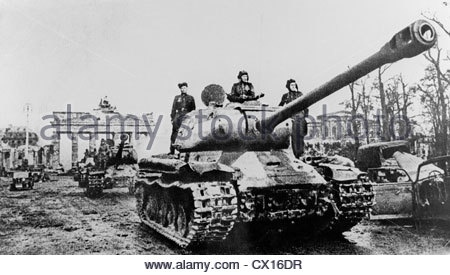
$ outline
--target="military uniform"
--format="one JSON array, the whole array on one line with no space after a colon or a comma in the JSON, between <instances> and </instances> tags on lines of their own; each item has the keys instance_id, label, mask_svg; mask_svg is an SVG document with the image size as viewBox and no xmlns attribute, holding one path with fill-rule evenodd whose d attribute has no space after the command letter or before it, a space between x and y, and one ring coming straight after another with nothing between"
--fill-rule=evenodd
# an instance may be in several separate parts
<instances>
[{"instance_id":1,"label":"military uniform","mask_svg":"<svg viewBox=\"0 0 450 275\"><path fill-rule=\"evenodd\" d=\"M105 143L104 143L100 145L98 152L98 165L100 169L106 169L106 165L107 165L110 154L110 150L109 146Z\"/></svg>"},{"instance_id":2,"label":"military uniform","mask_svg":"<svg viewBox=\"0 0 450 275\"><path fill-rule=\"evenodd\" d=\"M287 93L283 94L281 101L279 105L279 106L283 106L289 103L302 96L303 94L302 92L298 91L290 91Z\"/></svg>"},{"instance_id":3,"label":"military uniform","mask_svg":"<svg viewBox=\"0 0 450 275\"><path fill-rule=\"evenodd\" d=\"M241 82L243 81L233 84L232 88L231 93L228 97L229 102L237 102L241 103L250 100L254 100L258 98L256 97L255 96L254 88L251 82Z\"/></svg>"},{"instance_id":4,"label":"military uniform","mask_svg":"<svg viewBox=\"0 0 450 275\"><path fill-rule=\"evenodd\" d=\"M304 153L304 146L305 148L304 138L307 134L307 123L304 117L308 115L308 109L306 109L295 115L292 118L293 121L291 137L291 142L294 155L298 158ZM300 91L290 91L287 93L283 94L281 101L279 106L283 106L295 100L303 95Z\"/></svg>"},{"instance_id":5,"label":"military uniform","mask_svg":"<svg viewBox=\"0 0 450 275\"><path fill-rule=\"evenodd\" d=\"M171 114L172 128L170 151L173 155L174 151L173 145L177 136L182 120L182 117L188 113L196 109L195 102L194 98L190 95L183 93L174 97Z\"/></svg>"}]
</instances>

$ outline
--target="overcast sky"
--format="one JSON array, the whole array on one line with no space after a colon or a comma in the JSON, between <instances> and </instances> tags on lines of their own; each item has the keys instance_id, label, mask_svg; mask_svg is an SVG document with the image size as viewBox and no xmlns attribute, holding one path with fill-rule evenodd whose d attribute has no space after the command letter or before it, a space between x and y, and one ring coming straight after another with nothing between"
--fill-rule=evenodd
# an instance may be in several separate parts
<instances>
[{"instance_id":1,"label":"overcast sky","mask_svg":"<svg viewBox=\"0 0 450 275\"><path fill-rule=\"evenodd\" d=\"M189 84L189 91L201 107L200 93L207 84L221 84L228 93L240 69L246 69L257 91L266 92L265 103L278 104L287 79L296 78L301 90L307 92L376 51L398 31L422 16L421 12L436 12L449 27L449 8L443 8L442 1L395 1L391 0L363 1L302 1L222 0L159 1L141 0L132 1L44 0L36 1L0 0L0 127L25 124L25 116L22 110L25 103L31 103L33 107L32 127L36 129L43 125L41 117L54 111L62 111L69 102L75 111L89 111L97 105L101 97L107 95L120 112L137 114L148 112L166 115L164 122L166 127L173 97L179 93L177 83L186 80ZM417 81L422 75L427 62L422 56L413 60L401 61L390 69L391 74L402 72L409 82ZM327 103L330 111L342 109L337 103L349 97L349 89L344 89L312 107L312 115L320 115L322 103ZM442 39L441 46L450 49L448 39Z\"/></svg>"}]
</instances>

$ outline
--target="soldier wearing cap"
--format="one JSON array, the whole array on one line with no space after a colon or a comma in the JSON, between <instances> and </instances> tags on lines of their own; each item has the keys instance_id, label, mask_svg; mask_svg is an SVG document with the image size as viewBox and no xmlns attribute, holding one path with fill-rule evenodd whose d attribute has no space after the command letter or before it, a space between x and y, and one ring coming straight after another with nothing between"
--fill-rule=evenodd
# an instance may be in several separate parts
<instances>
[{"instance_id":1,"label":"soldier wearing cap","mask_svg":"<svg viewBox=\"0 0 450 275\"><path fill-rule=\"evenodd\" d=\"M294 154L297 158L301 156L304 152L305 143L304 142L304 138L307 134L307 123L305 118L308 114L308 109L306 109L296 114L292 117L293 121L292 130L291 136L292 135L291 141L292 147ZM289 79L286 83L286 88L288 89L288 93L283 94L281 101L278 106L283 106L289 103L302 96L302 92L298 91L298 85L294 79Z\"/></svg>"},{"instance_id":2,"label":"soldier wearing cap","mask_svg":"<svg viewBox=\"0 0 450 275\"><path fill-rule=\"evenodd\" d=\"M230 102L237 102L242 103L246 101L252 100L256 100L264 96L264 94L261 94L257 96L255 96L254 88L252 84L252 83L249 82L249 76L247 72L245 71L240 71L237 77L240 81L237 83L233 84L231 92L227 97Z\"/></svg>"},{"instance_id":3,"label":"soldier wearing cap","mask_svg":"<svg viewBox=\"0 0 450 275\"><path fill-rule=\"evenodd\" d=\"M188 113L196 109L195 102L194 98L190 95L187 94L188 88L188 84L185 82L177 84L182 94L175 96L172 107L171 115L172 127L171 141L170 148L170 154L174 154L175 150L173 146L179 130L183 117Z\"/></svg>"}]
</instances>

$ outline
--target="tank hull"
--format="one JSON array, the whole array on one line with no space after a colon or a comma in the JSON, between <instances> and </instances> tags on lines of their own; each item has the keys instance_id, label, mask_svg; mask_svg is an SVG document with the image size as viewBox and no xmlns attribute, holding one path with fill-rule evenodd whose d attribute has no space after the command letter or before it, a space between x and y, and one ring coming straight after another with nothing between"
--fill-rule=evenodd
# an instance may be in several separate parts
<instances>
[{"instance_id":1,"label":"tank hull","mask_svg":"<svg viewBox=\"0 0 450 275\"><path fill-rule=\"evenodd\" d=\"M289 150L269 151L231 152L215 151L190 153L189 162L167 158L153 158L141 164L136 193L138 214L142 222L159 233L183 247L224 241L237 225L246 225L257 227L272 228L279 232L301 228L303 233L340 232L347 230L368 215L372 196L364 206L356 204L362 201L365 186L361 183L344 181L332 183L326 180L312 167L295 158Z\"/></svg>"}]
</instances>

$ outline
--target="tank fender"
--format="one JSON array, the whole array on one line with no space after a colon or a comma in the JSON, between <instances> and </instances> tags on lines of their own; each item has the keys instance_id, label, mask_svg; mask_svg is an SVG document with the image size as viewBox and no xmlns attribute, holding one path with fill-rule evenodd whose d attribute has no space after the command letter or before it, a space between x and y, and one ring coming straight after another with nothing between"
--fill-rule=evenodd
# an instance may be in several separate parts
<instances>
[{"instance_id":1,"label":"tank fender","mask_svg":"<svg viewBox=\"0 0 450 275\"><path fill-rule=\"evenodd\" d=\"M182 182L176 181L169 184L162 184L160 177L157 176L155 172L155 174L154 177L142 178L140 178L136 181L135 186L137 187L142 185L143 186L149 186L158 185L162 187L171 187L176 186L180 187L184 184L180 183Z\"/></svg>"},{"instance_id":2,"label":"tank fender","mask_svg":"<svg viewBox=\"0 0 450 275\"><path fill-rule=\"evenodd\" d=\"M360 177L365 175L366 173L363 172L356 168L346 166L330 164L320 164L319 167L323 168L325 177L336 181L354 181L359 179Z\"/></svg>"},{"instance_id":3,"label":"tank fender","mask_svg":"<svg viewBox=\"0 0 450 275\"><path fill-rule=\"evenodd\" d=\"M200 175L201 175L207 172L216 171L232 173L236 172L234 171L236 170L227 165L216 162L188 162L189 166L192 170Z\"/></svg>"}]
</instances>

